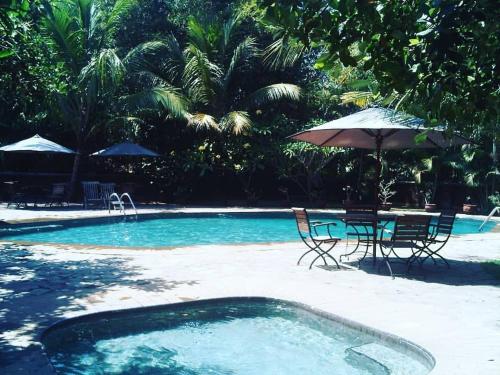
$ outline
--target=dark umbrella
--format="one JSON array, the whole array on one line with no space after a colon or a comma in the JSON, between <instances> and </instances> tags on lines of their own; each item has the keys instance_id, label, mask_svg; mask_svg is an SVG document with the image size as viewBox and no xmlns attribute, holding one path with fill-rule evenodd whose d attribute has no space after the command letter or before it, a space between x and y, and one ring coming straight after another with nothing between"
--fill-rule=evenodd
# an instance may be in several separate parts
<instances>
[{"instance_id":1,"label":"dark umbrella","mask_svg":"<svg viewBox=\"0 0 500 375\"><path fill-rule=\"evenodd\" d=\"M99 156L106 157L123 156L156 157L161 156L155 152L141 146L137 144L129 142L125 142L123 143L117 144L91 154L91 156Z\"/></svg>"},{"instance_id":2,"label":"dark umbrella","mask_svg":"<svg viewBox=\"0 0 500 375\"><path fill-rule=\"evenodd\" d=\"M292 135L290 138L311 143L320 146L359 148L376 150L377 166L375 194L375 202L378 202L378 193L381 170L381 149L428 148L443 148L471 143L470 141L458 135L447 136L440 127L429 129L424 127L424 120L401 112L383 108L370 108L356 113ZM427 136L420 142L416 142L415 137L423 134Z\"/></svg>"},{"instance_id":3,"label":"dark umbrella","mask_svg":"<svg viewBox=\"0 0 500 375\"><path fill-rule=\"evenodd\" d=\"M56 153L75 154L75 151L72 150L42 137L38 135L38 134L32 137L6 146L0 147L0 151L9 152L36 153Z\"/></svg>"}]
</instances>

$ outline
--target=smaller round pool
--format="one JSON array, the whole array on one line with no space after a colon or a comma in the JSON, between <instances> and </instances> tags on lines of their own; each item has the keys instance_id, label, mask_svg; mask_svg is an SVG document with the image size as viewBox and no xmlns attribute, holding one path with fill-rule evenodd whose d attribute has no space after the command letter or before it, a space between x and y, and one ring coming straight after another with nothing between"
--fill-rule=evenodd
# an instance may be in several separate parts
<instances>
[{"instance_id":1,"label":"smaller round pool","mask_svg":"<svg viewBox=\"0 0 500 375\"><path fill-rule=\"evenodd\" d=\"M57 373L91 375L97 374L258 375L423 375L428 374L434 365L434 358L423 349L403 339L382 333L323 313L319 314L304 306L289 302L259 298L228 298L96 314L68 320L54 326L43 335L42 342L51 362Z\"/></svg>"}]
</instances>

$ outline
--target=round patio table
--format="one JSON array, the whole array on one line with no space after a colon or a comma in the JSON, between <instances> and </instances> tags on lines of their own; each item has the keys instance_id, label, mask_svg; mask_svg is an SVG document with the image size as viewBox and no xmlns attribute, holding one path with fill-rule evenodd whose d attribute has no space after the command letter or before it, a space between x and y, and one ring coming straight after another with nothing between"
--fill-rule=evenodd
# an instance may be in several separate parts
<instances>
[{"instance_id":1,"label":"round patio table","mask_svg":"<svg viewBox=\"0 0 500 375\"><path fill-rule=\"evenodd\" d=\"M369 214L351 214L341 213L339 214L335 214L335 217L345 222L351 220L357 220L365 222L370 222L372 225L372 247L373 265L377 264L376 263L376 251L378 235L379 223L384 223L383 226L384 227L390 222L395 221L398 216L403 216L403 214L399 215L394 214L378 213L373 215Z\"/></svg>"}]
</instances>

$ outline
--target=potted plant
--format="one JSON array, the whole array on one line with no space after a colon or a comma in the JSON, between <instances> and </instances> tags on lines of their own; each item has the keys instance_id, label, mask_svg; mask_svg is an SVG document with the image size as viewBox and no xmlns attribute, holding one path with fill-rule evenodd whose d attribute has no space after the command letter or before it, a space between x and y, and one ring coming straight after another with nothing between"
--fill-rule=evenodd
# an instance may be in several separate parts
<instances>
[{"instance_id":1,"label":"potted plant","mask_svg":"<svg viewBox=\"0 0 500 375\"><path fill-rule=\"evenodd\" d=\"M344 206L347 206L352 205L353 201L352 202L351 196L353 191L352 187L348 185L342 189L345 193L346 195L346 199L342 202Z\"/></svg>"},{"instance_id":2,"label":"potted plant","mask_svg":"<svg viewBox=\"0 0 500 375\"><path fill-rule=\"evenodd\" d=\"M465 203L463 205L463 213L468 214L472 214L476 213L477 209L477 205L471 203L471 197L467 195Z\"/></svg>"},{"instance_id":3,"label":"potted plant","mask_svg":"<svg viewBox=\"0 0 500 375\"><path fill-rule=\"evenodd\" d=\"M381 202L381 209L384 210L388 211L392 208L392 203L388 202L389 199L396 194L396 191L392 189L396 181L393 179L387 182L383 181L380 181L379 186L379 191L378 196Z\"/></svg>"},{"instance_id":4,"label":"potted plant","mask_svg":"<svg viewBox=\"0 0 500 375\"><path fill-rule=\"evenodd\" d=\"M431 184L427 184L422 192L424 197L425 202L425 206L424 208L426 212L435 212L437 209L437 204L433 203L432 203L434 195L434 191Z\"/></svg>"}]
</instances>

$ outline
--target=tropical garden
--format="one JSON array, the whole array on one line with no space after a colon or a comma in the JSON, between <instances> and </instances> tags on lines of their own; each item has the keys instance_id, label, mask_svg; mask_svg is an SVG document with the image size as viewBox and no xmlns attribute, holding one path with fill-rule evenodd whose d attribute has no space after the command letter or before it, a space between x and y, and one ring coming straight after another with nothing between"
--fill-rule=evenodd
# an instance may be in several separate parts
<instances>
[{"instance_id":1,"label":"tropical garden","mask_svg":"<svg viewBox=\"0 0 500 375\"><path fill-rule=\"evenodd\" d=\"M405 2L309 0L63 0L0 0L0 143L5 144L38 134L79 151L75 158L1 156L1 172L40 171L65 173L77 196L78 181L95 175L112 179L141 181L147 188L147 199L167 202L229 204L236 201L251 204L304 202L311 205L337 205L347 198L363 201L372 197L375 168L374 154L366 150L323 148L288 140L290 134L375 105L404 111L424 119L429 127L445 126L448 133L459 132L474 143L446 150L385 151L383 157L381 199L409 206L420 206L425 202L435 202L447 207L460 205L468 199L485 210L500 205L499 128L499 6L494 0L475 0L466 2L419 0ZM124 139L133 141L162 154L160 158L96 161L86 155Z\"/></svg>"}]
</instances>

